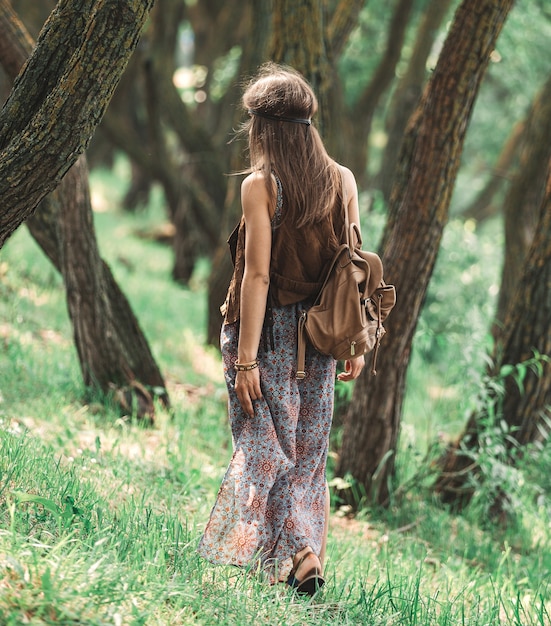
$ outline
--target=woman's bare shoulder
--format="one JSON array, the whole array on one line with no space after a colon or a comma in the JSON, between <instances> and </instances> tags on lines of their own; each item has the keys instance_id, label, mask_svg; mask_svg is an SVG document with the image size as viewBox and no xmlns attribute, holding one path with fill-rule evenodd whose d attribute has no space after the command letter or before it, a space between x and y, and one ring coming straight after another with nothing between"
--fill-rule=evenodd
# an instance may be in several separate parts
<instances>
[{"instance_id":1,"label":"woman's bare shoulder","mask_svg":"<svg viewBox=\"0 0 551 626\"><path fill-rule=\"evenodd\" d=\"M263 189L261 188L266 188L265 178L261 172L252 172L244 178L241 184L241 188L243 192L250 192L257 193Z\"/></svg>"},{"instance_id":2,"label":"woman's bare shoulder","mask_svg":"<svg viewBox=\"0 0 551 626\"><path fill-rule=\"evenodd\" d=\"M246 177L242 182L241 187L241 198L242 208L246 218L253 213L258 214L258 209L262 207L266 207L266 215L269 214L270 199L263 173L253 172Z\"/></svg>"},{"instance_id":3,"label":"woman's bare shoulder","mask_svg":"<svg viewBox=\"0 0 551 626\"><path fill-rule=\"evenodd\" d=\"M347 167L343 165L339 164L337 164L345 182L345 183L349 184L353 183L355 186L356 182L355 177L352 171Z\"/></svg>"},{"instance_id":4,"label":"woman's bare shoulder","mask_svg":"<svg viewBox=\"0 0 551 626\"><path fill-rule=\"evenodd\" d=\"M345 186L349 194L355 194L357 185L355 177L352 171L347 167L340 164L337 164L341 173L343 179L343 183Z\"/></svg>"}]
</instances>

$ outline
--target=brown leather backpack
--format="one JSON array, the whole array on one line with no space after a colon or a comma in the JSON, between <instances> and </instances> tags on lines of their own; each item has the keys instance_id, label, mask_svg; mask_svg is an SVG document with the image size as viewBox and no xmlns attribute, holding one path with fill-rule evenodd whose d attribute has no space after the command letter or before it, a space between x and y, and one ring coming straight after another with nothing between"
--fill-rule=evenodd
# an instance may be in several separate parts
<instances>
[{"instance_id":1,"label":"brown leather backpack","mask_svg":"<svg viewBox=\"0 0 551 626\"><path fill-rule=\"evenodd\" d=\"M298 326L297 378L302 379L306 375L304 370L306 339L322 354L332 355L337 360L352 359L373 350L371 373L376 375L376 360L381 340L386 331L382 324L396 303L395 289L393 285L386 285L383 279L383 266L380 258L377 254L361 250L362 243L360 233L356 224L349 224L346 202L344 201L346 242L342 243L335 254L319 293L313 305L302 313Z\"/></svg>"}]
</instances>

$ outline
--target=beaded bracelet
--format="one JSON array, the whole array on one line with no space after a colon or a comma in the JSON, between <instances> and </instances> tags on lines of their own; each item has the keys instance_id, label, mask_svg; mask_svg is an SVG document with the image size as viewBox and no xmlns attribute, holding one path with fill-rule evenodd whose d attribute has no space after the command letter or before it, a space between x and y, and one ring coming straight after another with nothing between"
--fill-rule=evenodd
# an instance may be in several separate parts
<instances>
[{"instance_id":1,"label":"beaded bracelet","mask_svg":"<svg viewBox=\"0 0 551 626\"><path fill-rule=\"evenodd\" d=\"M255 360L247 363L240 363L236 362L234 365L234 369L239 372L246 371L250 371L258 367L258 362L259 361Z\"/></svg>"}]
</instances>

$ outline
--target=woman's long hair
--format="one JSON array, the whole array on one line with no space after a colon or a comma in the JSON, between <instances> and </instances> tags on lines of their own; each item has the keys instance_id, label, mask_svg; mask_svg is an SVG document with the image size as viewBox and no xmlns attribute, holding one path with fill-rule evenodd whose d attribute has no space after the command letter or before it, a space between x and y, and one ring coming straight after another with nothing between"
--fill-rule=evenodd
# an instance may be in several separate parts
<instances>
[{"instance_id":1,"label":"woman's long hair","mask_svg":"<svg viewBox=\"0 0 551 626\"><path fill-rule=\"evenodd\" d=\"M306 80L294 69L271 63L261 66L258 74L249 84L244 92L242 103L250 117L243 127L249 138L250 172L259 171L263 172L270 195L274 198L274 188L271 176L272 171L278 176L282 184L285 204L284 219L290 219L292 224L299 228L319 221L331 215L332 210L341 194L341 174L335 161L329 157L317 130L313 125L307 123L317 112L318 104L315 94Z\"/></svg>"}]
</instances>

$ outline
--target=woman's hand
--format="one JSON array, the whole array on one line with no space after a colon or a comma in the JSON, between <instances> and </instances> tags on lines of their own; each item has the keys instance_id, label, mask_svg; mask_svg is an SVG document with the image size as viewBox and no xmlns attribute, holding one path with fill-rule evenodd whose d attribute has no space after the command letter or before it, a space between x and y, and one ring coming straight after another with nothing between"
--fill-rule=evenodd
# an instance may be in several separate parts
<instances>
[{"instance_id":1,"label":"woman's hand","mask_svg":"<svg viewBox=\"0 0 551 626\"><path fill-rule=\"evenodd\" d=\"M242 408L249 418L254 418L254 410L253 401L262 398L262 393L260 385L260 379L259 368L248 371L238 371L236 375L235 390Z\"/></svg>"},{"instance_id":2,"label":"woman's hand","mask_svg":"<svg viewBox=\"0 0 551 626\"><path fill-rule=\"evenodd\" d=\"M365 360L363 355L359 356L359 357L345 361L345 371L337 375L339 381L347 382L358 378L365 364Z\"/></svg>"}]
</instances>

